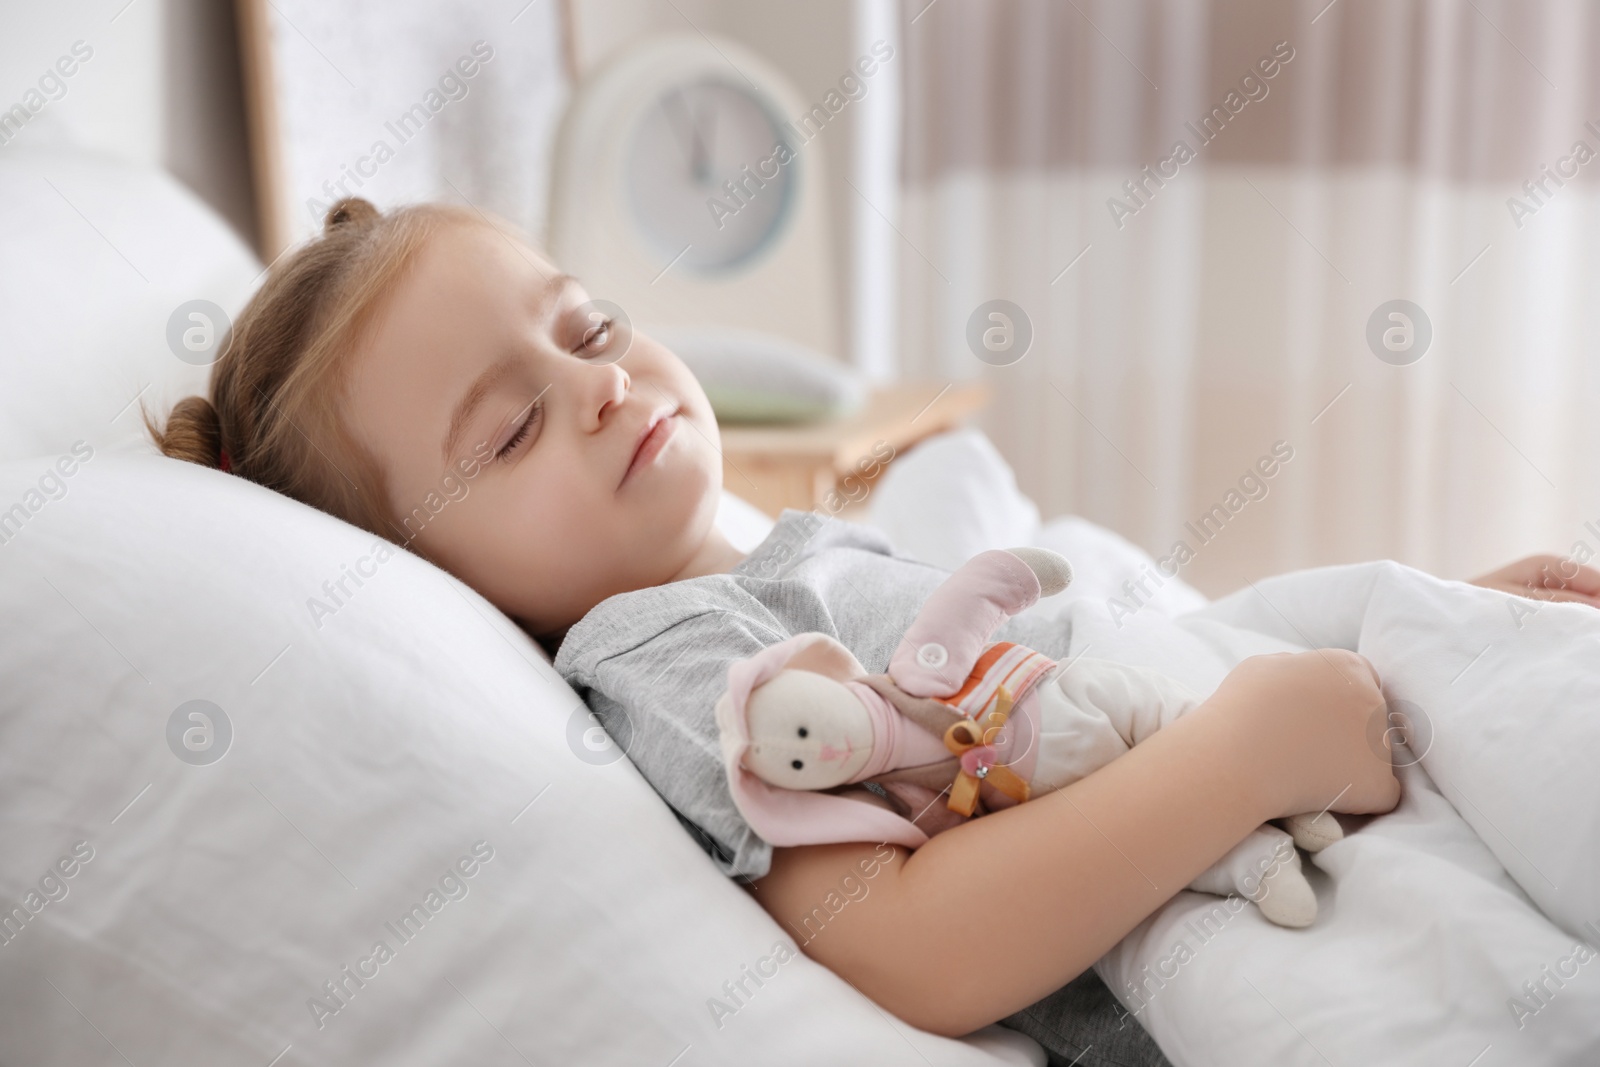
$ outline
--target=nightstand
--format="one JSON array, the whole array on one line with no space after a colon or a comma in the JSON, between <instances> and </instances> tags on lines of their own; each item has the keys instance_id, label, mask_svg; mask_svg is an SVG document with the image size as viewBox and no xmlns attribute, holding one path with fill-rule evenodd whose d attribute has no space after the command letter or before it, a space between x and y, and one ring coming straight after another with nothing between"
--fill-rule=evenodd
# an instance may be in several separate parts
<instances>
[{"instance_id":1,"label":"nightstand","mask_svg":"<svg viewBox=\"0 0 1600 1067\"><path fill-rule=\"evenodd\" d=\"M721 428L725 488L775 517L783 508L820 508L832 516L865 498L868 486L897 455L929 436L951 429L988 404L989 390L983 383L899 383L876 390L857 413L831 422L791 426L751 426L732 424Z\"/></svg>"}]
</instances>

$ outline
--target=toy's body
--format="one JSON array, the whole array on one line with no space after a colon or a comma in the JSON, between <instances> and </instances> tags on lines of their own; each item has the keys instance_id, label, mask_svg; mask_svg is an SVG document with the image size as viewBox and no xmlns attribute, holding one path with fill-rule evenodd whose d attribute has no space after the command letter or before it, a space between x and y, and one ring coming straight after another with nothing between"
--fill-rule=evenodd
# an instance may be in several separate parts
<instances>
[{"instance_id":1,"label":"toy's body","mask_svg":"<svg viewBox=\"0 0 1600 1067\"><path fill-rule=\"evenodd\" d=\"M1067 585L1072 574L1064 559L1041 549L984 552L954 573L925 603L882 676L869 676L844 646L819 633L792 638L730 668L729 689L716 707L733 797L754 830L776 846L869 839L918 846L933 834L988 811L1006 807L1079 780L1198 705L1200 697L1160 673L1082 657L1059 663L1023 646L988 641L1003 620ZM1282 926L1306 926L1315 919L1316 902L1293 845L1316 849L1340 838L1331 815L1292 818L1289 833L1264 825L1191 884L1193 889L1222 894L1237 891L1260 905L1264 915ZM824 791L871 782L891 801L896 812Z\"/></svg>"}]
</instances>

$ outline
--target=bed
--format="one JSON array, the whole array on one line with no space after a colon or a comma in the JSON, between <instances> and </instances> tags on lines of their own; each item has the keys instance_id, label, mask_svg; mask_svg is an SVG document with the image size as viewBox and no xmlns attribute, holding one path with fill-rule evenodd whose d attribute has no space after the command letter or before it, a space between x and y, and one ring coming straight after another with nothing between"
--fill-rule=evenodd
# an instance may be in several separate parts
<instances>
[{"instance_id":1,"label":"bed","mask_svg":"<svg viewBox=\"0 0 1600 1067\"><path fill-rule=\"evenodd\" d=\"M173 313L197 298L237 308L262 267L195 199L162 174L69 153L11 153L0 164L0 201L10 239L0 259L0 404L0 664L0 1058L8 1062L778 1064L845 1063L1044 1064L1038 1044L998 1026L955 1041L910 1028L792 949L794 941L713 866L525 635L471 589L410 555L383 558L371 536L239 479L151 455L138 430L137 399L158 410L203 384L205 371L174 356L166 336ZM1540 609L1542 659L1521 662L1571 678L1566 707L1517 708L1518 653L1491 593L1458 603L1488 644L1460 698L1438 703L1467 665L1405 650L1403 617L1346 610L1328 641L1383 638L1395 674L1451 728L1404 768L1405 802L1323 854L1314 879L1323 912L1313 929L1286 932L1216 898L1184 891L1097 963L1099 974L1178 1065L1600 1063L1600 964L1576 958L1600 937L1594 856L1561 854L1561 833L1595 841L1600 799L1557 794L1517 806L1541 759L1595 759L1597 745L1528 747L1501 781L1462 781L1472 762L1450 738L1491 745L1510 714L1566 715L1579 736L1600 694L1573 665L1593 654L1600 624L1568 605ZM1068 593L1038 605L1089 632L1106 600L1149 561L1135 546L1081 519L1042 523L989 443L969 431L932 440L904 458L872 495L870 516L904 551L951 566L985 548L1037 542L1067 553L1079 576ZM1233 599L1211 604L1180 581L1167 582L1142 620L1153 627L1228 622L1290 646L1308 637ZM728 495L719 520L737 545L756 544L772 520ZM344 594L331 613L310 606L342 579ZM1579 895L1541 890L1545 873Z\"/></svg>"}]
</instances>

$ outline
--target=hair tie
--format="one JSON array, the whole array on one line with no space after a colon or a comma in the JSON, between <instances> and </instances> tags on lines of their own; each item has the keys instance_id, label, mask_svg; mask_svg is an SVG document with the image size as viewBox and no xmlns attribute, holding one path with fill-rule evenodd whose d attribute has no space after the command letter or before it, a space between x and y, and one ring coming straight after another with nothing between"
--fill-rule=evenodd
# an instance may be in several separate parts
<instances>
[{"instance_id":1,"label":"hair tie","mask_svg":"<svg viewBox=\"0 0 1600 1067\"><path fill-rule=\"evenodd\" d=\"M219 469L223 472L231 472L231 463L230 458L226 450L219 448Z\"/></svg>"}]
</instances>

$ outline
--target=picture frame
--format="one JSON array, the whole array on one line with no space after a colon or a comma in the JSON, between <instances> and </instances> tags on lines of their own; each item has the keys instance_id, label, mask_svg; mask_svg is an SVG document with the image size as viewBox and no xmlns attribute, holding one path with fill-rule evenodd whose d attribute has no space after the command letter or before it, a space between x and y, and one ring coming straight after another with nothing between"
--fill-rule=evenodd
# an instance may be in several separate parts
<instances>
[{"instance_id":1,"label":"picture frame","mask_svg":"<svg viewBox=\"0 0 1600 1067\"><path fill-rule=\"evenodd\" d=\"M554 138L576 71L568 0L408 0L327 4L309 0L235 0L260 256L267 263L320 230L323 213L345 195L363 196L381 209L421 199L447 199L505 218L538 240L543 235Z\"/></svg>"}]
</instances>

